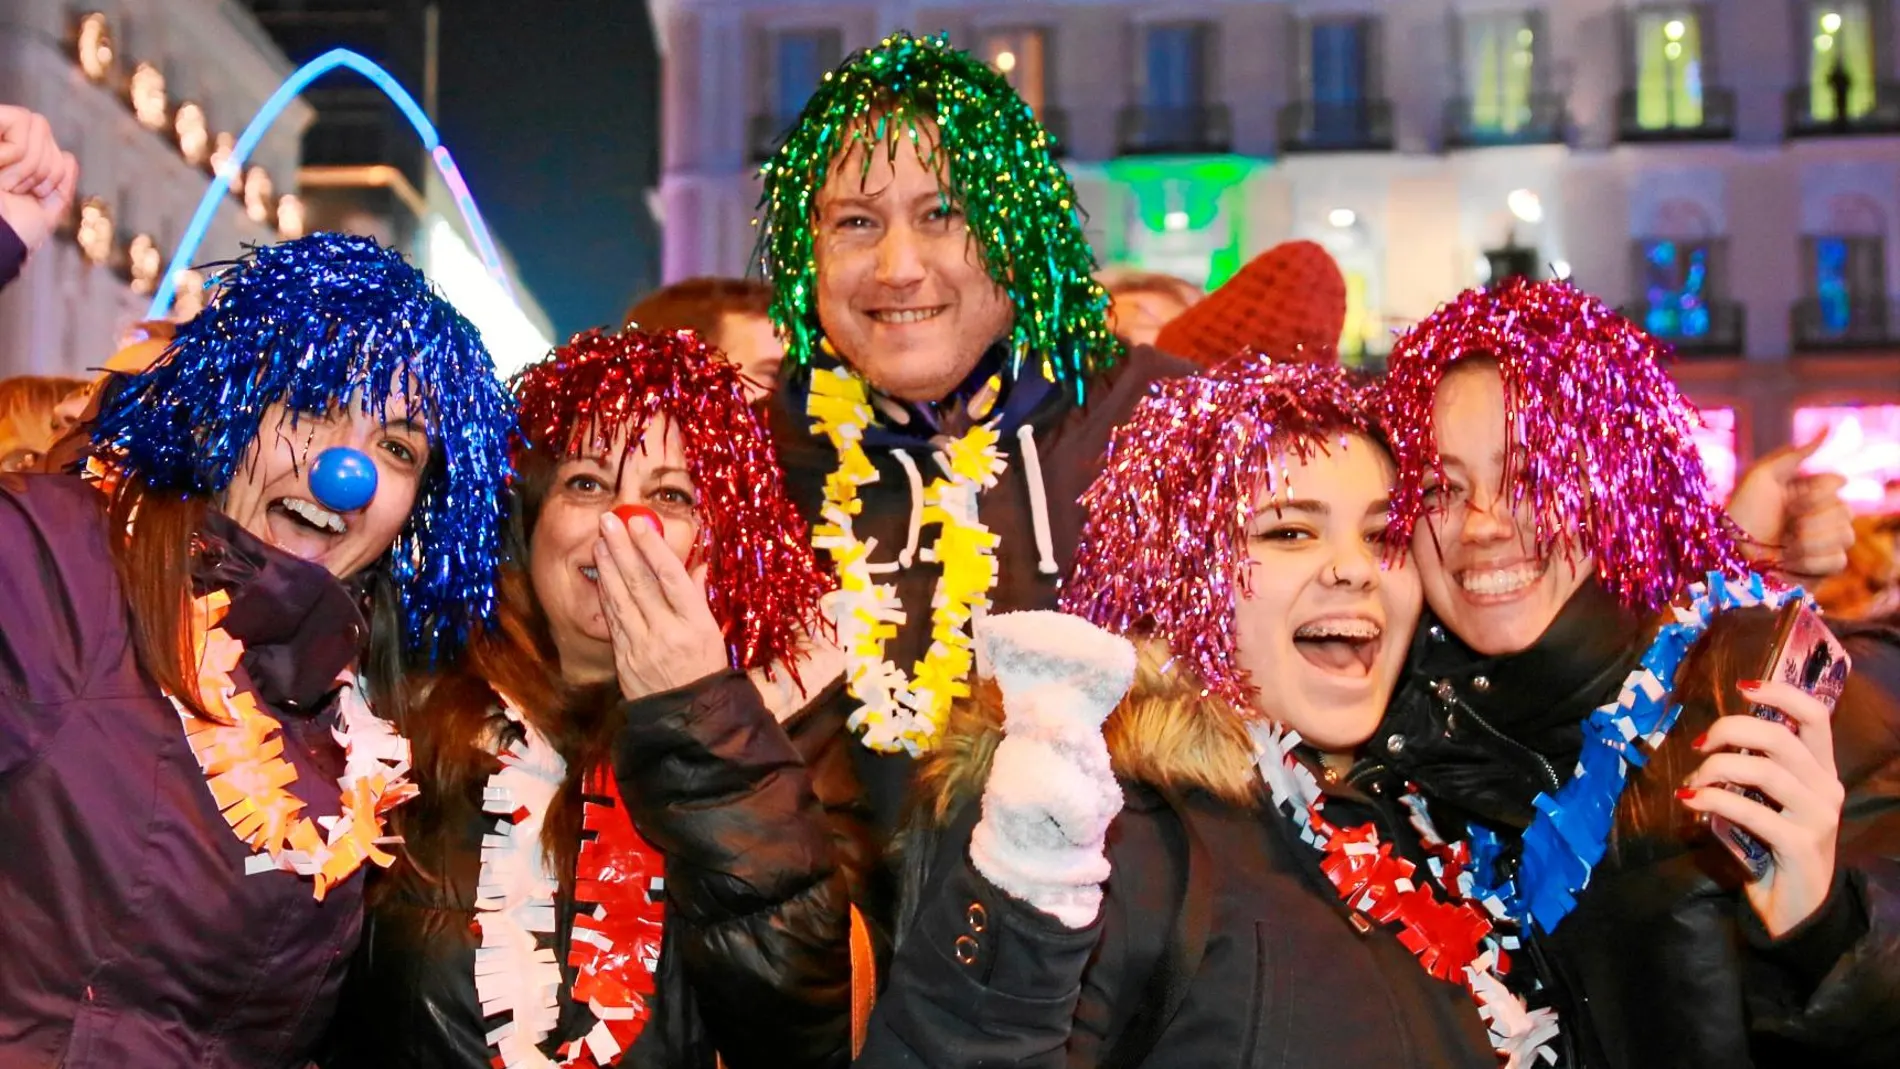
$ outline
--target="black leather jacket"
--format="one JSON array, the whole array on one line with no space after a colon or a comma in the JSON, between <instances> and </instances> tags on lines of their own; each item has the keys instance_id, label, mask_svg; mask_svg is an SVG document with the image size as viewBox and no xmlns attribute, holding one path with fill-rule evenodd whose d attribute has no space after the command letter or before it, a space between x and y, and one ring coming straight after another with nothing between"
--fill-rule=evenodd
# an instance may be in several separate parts
<instances>
[{"instance_id":1,"label":"black leather jacket","mask_svg":"<svg viewBox=\"0 0 1900 1069\"><path fill-rule=\"evenodd\" d=\"M612 763L636 830L666 857L666 922L649 1023L616 1065L660 1069L711 1068L717 1057L732 1068L843 1066L849 1061L850 1007L847 877L839 846L846 833L826 818L809 767L849 773L841 703L823 699L791 722L800 748L778 727L746 675L725 673L630 704ZM470 930L482 834L493 820L475 819L464 840L431 867L448 876L435 882L400 864L374 899L323 1065L485 1068L492 1056L472 974L477 938ZM560 991L561 1022L543 1050L588 1031L593 1015L570 999L571 968ZM574 903L562 900L558 959L565 961Z\"/></svg>"},{"instance_id":2,"label":"black leather jacket","mask_svg":"<svg viewBox=\"0 0 1900 1069\"><path fill-rule=\"evenodd\" d=\"M1707 833L1689 821L1641 838L1619 838L1557 932L1527 939L1527 960L1562 1015L1566 1064L1591 1068L1900 1065L1900 708L1900 634L1884 628L1835 625L1856 664L1833 721L1837 765L1848 794L1839 839L1837 884L1818 914L1780 939L1769 939L1743 898L1740 870ZM1652 638L1656 625L1623 610L1595 583L1581 588L1535 646L1515 655L1486 659L1466 647L1428 616L1419 632L1407 674L1360 767L1408 777L1426 792L1442 828L1481 822L1513 839L1532 819L1532 798L1570 777L1581 745L1581 720L1614 696ZM1739 609L1732 623L1735 653L1726 666L1691 656L1676 689L1687 724L1713 716L1705 695L1754 674L1772 640L1772 613ZM1675 783L1646 782L1665 761L1633 772L1629 792L1667 799ZM1663 747L1684 747L1695 732L1677 728ZM1674 768L1693 769L1695 756L1678 753Z\"/></svg>"}]
</instances>

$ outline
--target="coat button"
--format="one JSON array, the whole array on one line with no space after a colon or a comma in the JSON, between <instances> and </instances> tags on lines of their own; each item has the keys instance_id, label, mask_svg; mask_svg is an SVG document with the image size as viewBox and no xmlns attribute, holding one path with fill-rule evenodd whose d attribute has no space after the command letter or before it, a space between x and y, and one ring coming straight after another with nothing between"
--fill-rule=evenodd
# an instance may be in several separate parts
<instances>
[{"instance_id":1,"label":"coat button","mask_svg":"<svg viewBox=\"0 0 1900 1069\"><path fill-rule=\"evenodd\" d=\"M1435 695L1439 700L1448 702L1452 700L1455 694L1454 688L1450 681L1441 679L1432 683L1432 688Z\"/></svg>"},{"instance_id":2,"label":"coat button","mask_svg":"<svg viewBox=\"0 0 1900 1069\"><path fill-rule=\"evenodd\" d=\"M987 913L983 905L979 902L972 902L967 908L967 920L970 930L974 933L981 934L987 929Z\"/></svg>"},{"instance_id":3,"label":"coat button","mask_svg":"<svg viewBox=\"0 0 1900 1069\"><path fill-rule=\"evenodd\" d=\"M1428 629L1428 633L1431 639L1435 641L1443 641L1445 637L1444 629L1438 625L1431 625Z\"/></svg>"},{"instance_id":4,"label":"coat button","mask_svg":"<svg viewBox=\"0 0 1900 1069\"><path fill-rule=\"evenodd\" d=\"M1483 676L1475 676L1471 681L1472 688L1479 693L1485 693L1490 689L1491 683L1487 677Z\"/></svg>"},{"instance_id":5,"label":"coat button","mask_svg":"<svg viewBox=\"0 0 1900 1069\"><path fill-rule=\"evenodd\" d=\"M968 935L961 935L955 941L954 950L957 961L964 966L973 966L978 958L979 945L976 939Z\"/></svg>"},{"instance_id":6,"label":"coat button","mask_svg":"<svg viewBox=\"0 0 1900 1069\"><path fill-rule=\"evenodd\" d=\"M1400 733L1392 733L1385 741L1385 746L1389 753L1396 755L1401 754L1405 747L1405 737Z\"/></svg>"}]
</instances>

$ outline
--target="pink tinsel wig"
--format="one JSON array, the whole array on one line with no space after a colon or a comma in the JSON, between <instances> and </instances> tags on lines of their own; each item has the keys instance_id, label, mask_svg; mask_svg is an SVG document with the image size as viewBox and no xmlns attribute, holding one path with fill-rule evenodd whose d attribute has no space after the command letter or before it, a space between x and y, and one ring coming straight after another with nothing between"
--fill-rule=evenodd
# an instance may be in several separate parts
<instances>
[{"instance_id":1,"label":"pink tinsel wig","mask_svg":"<svg viewBox=\"0 0 1900 1069\"><path fill-rule=\"evenodd\" d=\"M1396 545L1405 545L1428 506L1422 491L1429 477L1443 477L1433 420L1437 388L1448 370L1464 359L1491 359L1500 368L1506 401L1506 438L1522 447L1505 461L1511 504L1534 517L1538 552L1593 556L1600 581L1626 607L1647 612L1659 610L1712 570L1741 575L1745 567L1731 523L1715 500L1691 434L1700 419L1661 366L1667 347L1598 300L1566 282L1511 279L1491 289L1467 291L1400 336L1390 356L1378 403L1399 468L1391 532Z\"/></svg>"},{"instance_id":2,"label":"pink tinsel wig","mask_svg":"<svg viewBox=\"0 0 1900 1069\"><path fill-rule=\"evenodd\" d=\"M1073 572L1062 596L1062 608L1115 632L1153 635L1197 673L1203 685L1244 709L1251 705L1255 689L1237 663L1236 605L1249 583L1248 529L1259 495L1290 490L1291 468L1356 436L1379 440L1368 407L1349 374L1333 366L1276 364L1260 357L1243 357L1202 375L1159 382L1110 440L1102 473L1081 498L1088 513Z\"/></svg>"}]
</instances>

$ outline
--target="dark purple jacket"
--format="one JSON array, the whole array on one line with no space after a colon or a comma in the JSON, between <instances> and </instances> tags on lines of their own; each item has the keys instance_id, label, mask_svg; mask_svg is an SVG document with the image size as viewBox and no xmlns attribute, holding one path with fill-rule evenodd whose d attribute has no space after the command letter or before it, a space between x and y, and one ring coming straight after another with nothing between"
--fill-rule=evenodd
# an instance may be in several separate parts
<instances>
[{"instance_id":1,"label":"dark purple jacket","mask_svg":"<svg viewBox=\"0 0 1900 1069\"><path fill-rule=\"evenodd\" d=\"M108 551L102 495L72 475L0 475L0 1067L301 1067L330 1015L361 928L362 875L358 874L316 903L310 880L287 872L244 875L247 853L215 806L172 705L139 668L128 630L127 606ZM236 676L283 725L284 753L299 775L293 787L312 819L337 813L342 754L332 737L335 677L355 656L363 625L350 596L326 571L267 547L220 514L212 514L201 532L192 570L199 590L225 588L232 602L223 626L248 647Z\"/></svg>"},{"instance_id":2,"label":"dark purple jacket","mask_svg":"<svg viewBox=\"0 0 1900 1069\"><path fill-rule=\"evenodd\" d=\"M0 290L11 283L18 275L25 261L27 251L23 242L17 234L4 220L0 220Z\"/></svg>"}]
</instances>

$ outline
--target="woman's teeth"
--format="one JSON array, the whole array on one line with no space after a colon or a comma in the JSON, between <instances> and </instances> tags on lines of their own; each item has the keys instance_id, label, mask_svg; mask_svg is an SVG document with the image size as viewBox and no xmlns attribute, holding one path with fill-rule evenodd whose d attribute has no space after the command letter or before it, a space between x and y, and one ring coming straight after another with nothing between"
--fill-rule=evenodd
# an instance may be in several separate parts
<instances>
[{"instance_id":1,"label":"woman's teeth","mask_svg":"<svg viewBox=\"0 0 1900 1069\"><path fill-rule=\"evenodd\" d=\"M598 582L599 576L599 572L597 567L589 566L584 566L580 568L581 574L588 580L592 582Z\"/></svg>"},{"instance_id":2,"label":"woman's teeth","mask_svg":"<svg viewBox=\"0 0 1900 1069\"><path fill-rule=\"evenodd\" d=\"M944 309L941 307L921 309L881 310L869 312L870 317L879 323L894 324L908 324L920 322L933 318L942 313Z\"/></svg>"},{"instance_id":3,"label":"woman's teeth","mask_svg":"<svg viewBox=\"0 0 1900 1069\"><path fill-rule=\"evenodd\" d=\"M324 509L311 502L296 498L287 497L279 500L278 505L293 516L308 526L334 534L339 535L347 533L347 526L340 515Z\"/></svg>"},{"instance_id":4,"label":"woman's teeth","mask_svg":"<svg viewBox=\"0 0 1900 1069\"><path fill-rule=\"evenodd\" d=\"M1383 631L1375 621L1361 618L1336 618L1317 621L1301 626L1295 633L1295 639L1316 640L1336 639L1366 641L1379 638Z\"/></svg>"},{"instance_id":5,"label":"woman's teeth","mask_svg":"<svg viewBox=\"0 0 1900 1069\"><path fill-rule=\"evenodd\" d=\"M1344 617L1313 621L1296 629L1293 636L1296 648L1309 663L1329 673L1362 676L1370 672L1379 651L1383 628L1373 620L1354 617Z\"/></svg>"},{"instance_id":6,"label":"woman's teeth","mask_svg":"<svg viewBox=\"0 0 1900 1069\"><path fill-rule=\"evenodd\" d=\"M1464 591L1482 596L1500 596L1516 593L1533 585L1543 574L1545 567L1542 563L1527 563L1503 569L1469 570L1459 574L1459 582Z\"/></svg>"}]
</instances>

